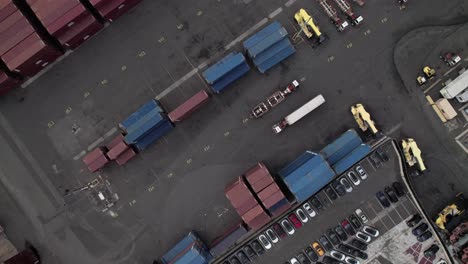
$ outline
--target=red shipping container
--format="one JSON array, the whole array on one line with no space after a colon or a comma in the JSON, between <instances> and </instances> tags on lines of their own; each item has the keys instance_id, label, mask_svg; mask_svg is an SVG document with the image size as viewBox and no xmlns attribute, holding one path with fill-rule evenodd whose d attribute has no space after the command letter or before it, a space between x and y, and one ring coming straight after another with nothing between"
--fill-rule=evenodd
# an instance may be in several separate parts
<instances>
[{"instance_id":1,"label":"red shipping container","mask_svg":"<svg viewBox=\"0 0 468 264\"><path fill-rule=\"evenodd\" d=\"M256 198L252 198L245 201L240 205L236 207L235 208L239 215L241 216L247 212L254 207L260 204L254 199Z\"/></svg>"},{"instance_id":2,"label":"red shipping container","mask_svg":"<svg viewBox=\"0 0 468 264\"><path fill-rule=\"evenodd\" d=\"M35 32L31 26L26 18L18 11L17 11L2 22L0 22L0 55L4 54L10 50L23 40L30 36L31 34Z\"/></svg>"},{"instance_id":3,"label":"red shipping container","mask_svg":"<svg viewBox=\"0 0 468 264\"><path fill-rule=\"evenodd\" d=\"M104 155L103 155L94 160L89 166L88 164L88 169L90 172L94 172L102 168L109 162L108 158Z\"/></svg>"},{"instance_id":4,"label":"red shipping container","mask_svg":"<svg viewBox=\"0 0 468 264\"><path fill-rule=\"evenodd\" d=\"M97 147L99 148L96 148L92 151L87 154L87 155L82 158L82 161L87 165L89 165L101 156L105 155L105 149L101 147Z\"/></svg>"},{"instance_id":5,"label":"red shipping container","mask_svg":"<svg viewBox=\"0 0 468 264\"><path fill-rule=\"evenodd\" d=\"M31 77L41 71L42 69L62 55L61 52L48 45L35 33L34 33L9 51L1 56L3 60L10 70L18 72L25 76Z\"/></svg>"},{"instance_id":6,"label":"red shipping container","mask_svg":"<svg viewBox=\"0 0 468 264\"><path fill-rule=\"evenodd\" d=\"M107 149L111 149L122 141L123 141L124 137L122 134L118 134L113 140L109 142L106 146Z\"/></svg>"},{"instance_id":7,"label":"red shipping container","mask_svg":"<svg viewBox=\"0 0 468 264\"><path fill-rule=\"evenodd\" d=\"M118 165L122 165L126 164L129 160L136 156L136 152L131 148L129 148L117 158L116 161Z\"/></svg>"},{"instance_id":8,"label":"red shipping container","mask_svg":"<svg viewBox=\"0 0 468 264\"><path fill-rule=\"evenodd\" d=\"M273 183L268 186L269 187L264 188L261 192L257 193L257 195L261 201L265 200L266 199L272 195L277 192L281 192L277 184L275 183Z\"/></svg>"},{"instance_id":9,"label":"red shipping container","mask_svg":"<svg viewBox=\"0 0 468 264\"><path fill-rule=\"evenodd\" d=\"M48 32L53 36L58 37L72 28L76 26L87 16L91 15L85 8L85 7L79 4L74 7L66 12L59 18L51 23L45 25Z\"/></svg>"},{"instance_id":10,"label":"red shipping container","mask_svg":"<svg viewBox=\"0 0 468 264\"><path fill-rule=\"evenodd\" d=\"M283 199L285 199L285 196L280 192L276 192L264 200L262 200L262 204L265 205L263 206L269 209L270 208L276 204Z\"/></svg>"},{"instance_id":11,"label":"red shipping container","mask_svg":"<svg viewBox=\"0 0 468 264\"><path fill-rule=\"evenodd\" d=\"M115 1L98 1L101 2L94 6L96 6L96 8L103 17L111 22L115 20L127 12L139 3L142 1L140 0L117 0Z\"/></svg>"},{"instance_id":12,"label":"red shipping container","mask_svg":"<svg viewBox=\"0 0 468 264\"><path fill-rule=\"evenodd\" d=\"M44 26L48 26L49 25L64 15L68 11L74 7L82 4L77 0L58 0L60 1L54 0L26 0L32 9L35 14L39 19Z\"/></svg>"},{"instance_id":13,"label":"red shipping container","mask_svg":"<svg viewBox=\"0 0 468 264\"><path fill-rule=\"evenodd\" d=\"M208 94L205 90L201 90L182 104L168 114L169 119L173 122L179 122L186 118L187 117L201 106L206 103L209 99L209 95Z\"/></svg>"},{"instance_id":14,"label":"red shipping container","mask_svg":"<svg viewBox=\"0 0 468 264\"><path fill-rule=\"evenodd\" d=\"M252 229L257 229L262 227L270 221L270 218L263 209L260 205L258 205L250 210L245 214L241 217L248 226Z\"/></svg>"},{"instance_id":15,"label":"red shipping container","mask_svg":"<svg viewBox=\"0 0 468 264\"><path fill-rule=\"evenodd\" d=\"M119 143L107 152L107 155L110 160L114 160L116 159L130 147L123 141L122 141Z\"/></svg>"},{"instance_id":16,"label":"red shipping container","mask_svg":"<svg viewBox=\"0 0 468 264\"><path fill-rule=\"evenodd\" d=\"M242 179L242 177L238 177L237 180L232 183L225 188L225 194L228 199L235 208L236 208L242 205L246 200L251 199L255 199L246 185Z\"/></svg>"},{"instance_id":17,"label":"red shipping container","mask_svg":"<svg viewBox=\"0 0 468 264\"><path fill-rule=\"evenodd\" d=\"M92 15L87 15L87 16L80 21L80 22L65 33L58 37L59 42L63 45L71 49L75 49L92 36L98 32L103 28L103 25L98 22Z\"/></svg>"},{"instance_id":18,"label":"red shipping container","mask_svg":"<svg viewBox=\"0 0 468 264\"><path fill-rule=\"evenodd\" d=\"M0 96L4 95L9 91L17 87L21 84L21 81L10 77L5 73L1 71L0 72Z\"/></svg>"},{"instance_id":19,"label":"red shipping container","mask_svg":"<svg viewBox=\"0 0 468 264\"><path fill-rule=\"evenodd\" d=\"M0 3L0 22L1 22L16 11L17 11L17 9L15 5L13 4L11 0L1 0Z\"/></svg>"},{"instance_id":20,"label":"red shipping container","mask_svg":"<svg viewBox=\"0 0 468 264\"><path fill-rule=\"evenodd\" d=\"M261 162L259 162L244 173L246 179L254 191L257 193L269 185L274 182L274 181L265 165Z\"/></svg>"}]
</instances>

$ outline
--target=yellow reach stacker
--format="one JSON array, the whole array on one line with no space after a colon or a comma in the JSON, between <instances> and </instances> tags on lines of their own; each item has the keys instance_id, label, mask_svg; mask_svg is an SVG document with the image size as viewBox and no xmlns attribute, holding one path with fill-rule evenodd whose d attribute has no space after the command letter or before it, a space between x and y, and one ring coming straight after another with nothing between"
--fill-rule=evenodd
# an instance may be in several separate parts
<instances>
[{"instance_id":1,"label":"yellow reach stacker","mask_svg":"<svg viewBox=\"0 0 468 264\"><path fill-rule=\"evenodd\" d=\"M422 158L422 153L417 144L412 138L402 139L402 144L403 152L407 163L411 168L415 165L417 165L420 172L424 172L426 169L424 162Z\"/></svg>"},{"instance_id":2,"label":"yellow reach stacker","mask_svg":"<svg viewBox=\"0 0 468 264\"><path fill-rule=\"evenodd\" d=\"M357 123L361 130L365 132L369 129L374 135L378 133L379 132L375 125L374 121L371 118L370 114L367 112L362 104L356 104L351 107L351 111Z\"/></svg>"},{"instance_id":3,"label":"yellow reach stacker","mask_svg":"<svg viewBox=\"0 0 468 264\"><path fill-rule=\"evenodd\" d=\"M466 202L464 198L462 193L458 193L454 201L446 206L438 215L438 216L435 221L435 223L441 230L445 230L447 228L447 224L449 224L453 217L463 214L466 208ZM454 224L456 225L450 224L453 226L457 225L458 223Z\"/></svg>"},{"instance_id":4,"label":"yellow reach stacker","mask_svg":"<svg viewBox=\"0 0 468 264\"><path fill-rule=\"evenodd\" d=\"M319 28L314 22L313 18L309 15L305 9L300 9L299 11L295 13L294 17L296 21L300 27L302 32L304 32L305 36L309 39L313 38L315 36L317 39L318 44L319 44L323 43L326 39L325 35L321 32Z\"/></svg>"}]
</instances>

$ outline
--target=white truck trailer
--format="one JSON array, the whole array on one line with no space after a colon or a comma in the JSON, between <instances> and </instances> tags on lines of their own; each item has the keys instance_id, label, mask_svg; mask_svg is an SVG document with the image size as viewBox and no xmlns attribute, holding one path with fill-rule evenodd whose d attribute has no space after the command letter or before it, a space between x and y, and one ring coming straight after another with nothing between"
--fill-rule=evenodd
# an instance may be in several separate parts
<instances>
[{"instance_id":1,"label":"white truck trailer","mask_svg":"<svg viewBox=\"0 0 468 264\"><path fill-rule=\"evenodd\" d=\"M288 125L292 125L317 108L325 102L325 101L324 97L320 94L319 95L315 97L293 112L287 116L281 121L273 126L272 128L274 132L278 134L279 133L283 131Z\"/></svg>"},{"instance_id":2,"label":"white truck trailer","mask_svg":"<svg viewBox=\"0 0 468 264\"><path fill-rule=\"evenodd\" d=\"M468 89L468 71L464 68L459 71L459 76L453 80L449 80L445 82L444 86L445 87L440 90L441 95L445 98L448 99L452 99L456 97L458 95L464 92L464 90ZM457 98L459 101L461 100Z\"/></svg>"}]
</instances>

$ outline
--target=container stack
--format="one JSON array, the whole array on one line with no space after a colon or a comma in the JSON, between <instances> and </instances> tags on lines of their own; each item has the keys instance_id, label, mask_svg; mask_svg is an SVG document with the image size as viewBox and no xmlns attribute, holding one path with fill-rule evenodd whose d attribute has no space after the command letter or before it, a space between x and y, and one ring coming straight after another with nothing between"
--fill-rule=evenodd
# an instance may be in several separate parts
<instances>
[{"instance_id":1,"label":"container stack","mask_svg":"<svg viewBox=\"0 0 468 264\"><path fill-rule=\"evenodd\" d=\"M103 147L98 147L86 155L82 160L85 164L90 172L95 172L103 168L109 161L108 156L107 158L106 153L107 149Z\"/></svg>"},{"instance_id":2,"label":"container stack","mask_svg":"<svg viewBox=\"0 0 468 264\"><path fill-rule=\"evenodd\" d=\"M264 73L271 68L295 53L295 49L288 38L288 34L286 30L279 22L275 21L252 36L243 42L243 46L251 60L260 72Z\"/></svg>"},{"instance_id":3,"label":"container stack","mask_svg":"<svg viewBox=\"0 0 468 264\"><path fill-rule=\"evenodd\" d=\"M179 122L186 118L200 107L206 103L209 99L210 98L208 94L205 90L201 90L168 114L169 119L174 123Z\"/></svg>"},{"instance_id":4,"label":"container stack","mask_svg":"<svg viewBox=\"0 0 468 264\"><path fill-rule=\"evenodd\" d=\"M337 174L340 174L344 172L350 168L365 157L371 152L372 148L367 144L360 144L359 146L354 149L348 154L333 165L333 168Z\"/></svg>"},{"instance_id":5,"label":"container stack","mask_svg":"<svg viewBox=\"0 0 468 264\"><path fill-rule=\"evenodd\" d=\"M248 232L243 223L241 223L236 225L228 230L222 235L221 236L216 238L211 244L210 248L210 252L213 257L217 257L230 248L238 241L245 236Z\"/></svg>"},{"instance_id":6,"label":"container stack","mask_svg":"<svg viewBox=\"0 0 468 264\"><path fill-rule=\"evenodd\" d=\"M0 70L0 96L4 95L5 94L9 91L17 87L21 84L21 81L16 79L9 76L4 72Z\"/></svg>"},{"instance_id":7,"label":"container stack","mask_svg":"<svg viewBox=\"0 0 468 264\"><path fill-rule=\"evenodd\" d=\"M97 21L89 11L81 4L79 0L26 0L35 15L46 29L48 33L58 40L65 49L75 49L92 36L102 29L103 25Z\"/></svg>"},{"instance_id":8,"label":"container stack","mask_svg":"<svg viewBox=\"0 0 468 264\"><path fill-rule=\"evenodd\" d=\"M120 127L124 132L126 134L124 138L125 142L129 145L133 145L140 151L145 149L150 145L172 130L173 126L157 100L152 100L144 105L124 121L120 123Z\"/></svg>"},{"instance_id":9,"label":"container stack","mask_svg":"<svg viewBox=\"0 0 468 264\"><path fill-rule=\"evenodd\" d=\"M124 140L124 135L120 134L115 138L106 146L108 150L107 155L107 157L111 160L115 160L118 165L122 165L126 164L129 160L136 156L136 153L131 146L128 145Z\"/></svg>"},{"instance_id":10,"label":"container stack","mask_svg":"<svg viewBox=\"0 0 468 264\"><path fill-rule=\"evenodd\" d=\"M0 55L1 59L6 65L9 70L26 77L32 77L52 62L56 60L62 53L44 41L35 31L29 22L17 8L12 1L2 0L0 3Z\"/></svg>"},{"instance_id":11,"label":"container stack","mask_svg":"<svg viewBox=\"0 0 468 264\"><path fill-rule=\"evenodd\" d=\"M208 264L212 258L212 257L206 246L196 234L192 231L185 237L173 247L162 256L161 261L164 264Z\"/></svg>"},{"instance_id":12,"label":"container stack","mask_svg":"<svg viewBox=\"0 0 468 264\"><path fill-rule=\"evenodd\" d=\"M250 68L246 61L245 57L240 53L236 53L232 52L215 64L213 65L203 72L203 76L206 81L211 87L215 93L219 93L229 85L243 76L250 70Z\"/></svg>"},{"instance_id":13,"label":"container stack","mask_svg":"<svg viewBox=\"0 0 468 264\"><path fill-rule=\"evenodd\" d=\"M89 0L92 5L98 12L102 17L111 22L112 22L127 12L142 1L140 0Z\"/></svg>"}]
</instances>

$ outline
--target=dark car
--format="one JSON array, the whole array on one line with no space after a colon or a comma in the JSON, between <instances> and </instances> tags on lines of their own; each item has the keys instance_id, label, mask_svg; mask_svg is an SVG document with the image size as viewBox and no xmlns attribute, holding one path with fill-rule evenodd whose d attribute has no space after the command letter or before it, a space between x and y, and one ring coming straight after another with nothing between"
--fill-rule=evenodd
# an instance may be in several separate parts
<instances>
[{"instance_id":1,"label":"dark car","mask_svg":"<svg viewBox=\"0 0 468 264\"><path fill-rule=\"evenodd\" d=\"M397 196L400 197L404 196L406 192L404 187L403 187L402 183L401 183L397 181L392 184L392 186Z\"/></svg>"},{"instance_id":2,"label":"dark car","mask_svg":"<svg viewBox=\"0 0 468 264\"><path fill-rule=\"evenodd\" d=\"M247 256L243 251L238 251L236 255L238 259L239 259L242 264L250 264L251 262L249 258Z\"/></svg>"},{"instance_id":3,"label":"dark car","mask_svg":"<svg viewBox=\"0 0 468 264\"><path fill-rule=\"evenodd\" d=\"M376 151L377 155L381 158L382 161L386 162L390 159L389 158L385 151L380 148L379 147Z\"/></svg>"},{"instance_id":4,"label":"dark car","mask_svg":"<svg viewBox=\"0 0 468 264\"><path fill-rule=\"evenodd\" d=\"M250 244L253 249L257 255L261 255L265 253L265 250L260 244L257 240L255 240Z\"/></svg>"},{"instance_id":5,"label":"dark car","mask_svg":"<svg viewBox=\"0 0 468 264\"><path fill-rule=\"evenodd\" d=\"M340 244L338 247L339 250L348 255L349 255L363 259L367 259L368 257L369 256L365 253L346 244Z\"/></svg>"},{"instance_id":6,"label":"dark car","mask_svg":"<svg viewBox=\"0 0 468 264\"><path fill-rule=\"evenodd\" d=\"M326 264L342 264L342 262L337 260L336 259L329 256L325 256L323 259L323 263Z\"/></svg>"},{"instance_id":7,"label":"dark car","mask_svg":"<svg viewBox=\"0 0 468 264\"><path fill-rule=\"evenodd\" d=\"M242 264L237 257L233 256L229 258L230 263L233 264Z\"/></svg>"},{"instance_id":8,"label":"dark car","mask_svg":"<svg viewBox=\"0 0 468 264\"><path fill-rule=\"evenodd\" d=\"M348 238L347 234L345 232L341 226L339 225L334 228L335 233L338 235L338 236L341 241L346 241Z\"/></svg>"},{"instance_id":9,"label":"dark car","mask_svg":"<svg viewBox=\"0 0 468 264\"><path fill-rule=\"evenodd\" d=\"M376 196L380 203L384 208L390 207L390 203L389 201L383 192L380 191L376 193Z\"/></svg>"},{"instance_id":10,"label":"dark car","mask_svg":"<svg viewBox=\"0 0 468 264\"><path fill-rule=\"evenodd\" d=\"M321 244L326 251L331 251L333 248L333 246L325 235L322 235L319 239L320 244Z\"/></svg>"},{"instance_id":11,"label":"dark car","mask_svg":"<svg viewBox=\"0 0 468 264\"><path fill-rule=\"evenodd\" d=\"M362 225L359 219L353 214L348 217L348 218L351 224L355 229L359 229Z\"/></svg>"},{"instance_id":12,"label":"dark car","mask_svg":"<svg viewBox=\"0 0 468 264\"><path fill-rule=\"evenodd\" d=\"M396 203L398 202L398 198L393 188L389 187L388 185L387 187L385 187L384 191L387 195L389 199L392 203Z\"/></svg>"},{"instance_id":13,"label":"dark car","mask_svg":"<svg viewBox=\"0 0 468 264\"><path fill-rule=\"evenodd\" d=\"M331 243L334 245L332 246L336 246L340 244L340 240L336 234L332 229L328 229L326 232L326 235Z\"/></svg>"},{"instance_id":14,"label":"dark car","mask_svg":"<svg viewBox=\"0 0 468 264\"><path fill-rule=\"evenodd\" d=\"M367 249L367 244L356 239L353 239L351 242L351 246L356 248L357 249L364 251L368 250Z\"/></svg>"},{"instance_id":15,"label":"dark car","mask_svg":"<svg viewBox=\"0 0 468 264\"><path fill-rule=\"evenodd\" d=\"M415 214L406 222L408 226L409 227L413 227L420 222L422 218L421 217L419 214Z\"/></svg>"},{"instance_id":16,"label":"dark car","mask_svg":"<svg viewBox=\"0 0 468 264\"><path fill-rule=\"evenodd\" d=\"M242 248L242 249L244 253L248 256L248 258L252 260L256 258L257 256L257 255L254 251L251 246L247 245Z\"/></svg>"},{"instance_id":17,"label":"dark car","mask_svg":"<svg viewBox=\"0 0 468 264\"><path fill-rule=\"evenodd\" d=\"M356 249L350 254L358 258L364 259L364 260L368 258L368 254L360 250Z\"/></svg>"},{"instance_id":18,"label":"dark car","mask_svg":"<svg viewBox=\"0 0 468 264\"><path fill-rule=\"evenodd\" d=\"M323 206L321 202L318 198L314 196L314 198L313 196L310 200L310 202L316 209L320 210L323 209Z\"/></svg>"},{"instance_id":19,"label":"dark car","mask_svg":"<svg viewBox=\"0 0 468 264\"><path fill-rule=\"evenodd\" d=\"M422 223L420 224L412 230L412 234L416 236L418 236L422 234L428 229L428 225L426 223Z\"/></svg>"},{"instance_id":20,"label":"dark car","mask_svg":"<svg viewBox=\"0 0 468 264\"><path fill-rule=\"evenodd\" d=\"M272 226L273 229L280 238L283 238L287 236L286 232L284 230L281 226L280 224L276 223Z\"/></svg>"},{"instance_id":21,"label":"dark car","mask_svg":"<svg viewBox=\"0 0 468 264\"><path fill-rule=\"evenodd\" d=\"M323 208L328 208L332 206L331 200L328 197L325 193L326 192L320 192L315 196L323 203L321 204L325 207Z\"/></svg>"},{"instance_id":22,"label":"dark car","mask_svg":"<svg viewBox=\"0 0 468 264\"><path fill-rule=\"evenodd\" d=\"M303 253L299 253L297 256L297 258L301 264L311 264L311 262Z\"/></svg>"},{"instance_id":23,"label":"dark car","mask_svg":"<svg viewBox=\"0 0 468 264\"><path fill-rule=\"evenodd\" d=\"M419 242L423 242L430 238L431 236L432 238L432 233L430 231L426 231L426 232L417 237L417 239Z\"/></svg>"},{"instance_id":24,"label":"dark car","mask_svg":"<svg viewBox=\"0 0 468 264\"><path fill-rule=\"evenodd\" d=\"M327 186L324 190L328 197L332 200L336 200L338 197L335 191L329 186Z\"/></svg>"},{"instance_id":25,"label":"dark car","mask_svg":"<svg viewBox=\"0 0 468 264\"><path fill-rule=\"evenodd\" d=\"M439 249L439 246L435 245L437 244L432 244L429 248L424 251L424 255L426 258L430 258L434 256L435 256Z\"/></svg>"},{"instance_id":26,"label":"dark car","mask_svg":"<svg viewBox=\"0 0 468 264\"><path fill-rule=\"evenodd\" d=\"M318 256L313 249L309 246L307 247L306 247L304 251L305 253L311 261L315 261L314 262L318 260Z\"/></svg>"},{"instance_id":27,"label":"dark car","mask_svg":"<svg viewBox=\"0 0 468 264\"><path fill-rule=\"evenodd\" d=\"M350 224L348 220L347 221L346 219L341 222L341 227L345 230L347 234L351 236L354 235L355 235L356 232L355 231L351 224Z\"/></svg>"},{"instance_id":28,"label":"dark car","mask_svg":"<svg viewBox=\"0 0 468 264\"><path fill-rule=\"evenodd\" d=\"M344 196L346 194L346 190L344 186L337 180L332 182L332 186L335 190L338 195L340 196Z\"/></svg>"},{"instance_id":29,"label":"dark car","mask_svg":"<svg viewBox=\"0 0 468 264\"><path fill-rule=\"evenodd\" d=\"M374 167L379 168L382 164L383 161L382 160L375 152L373 153L369 156L369 158L371 162Z\"/></svg>"}]
</instances>

